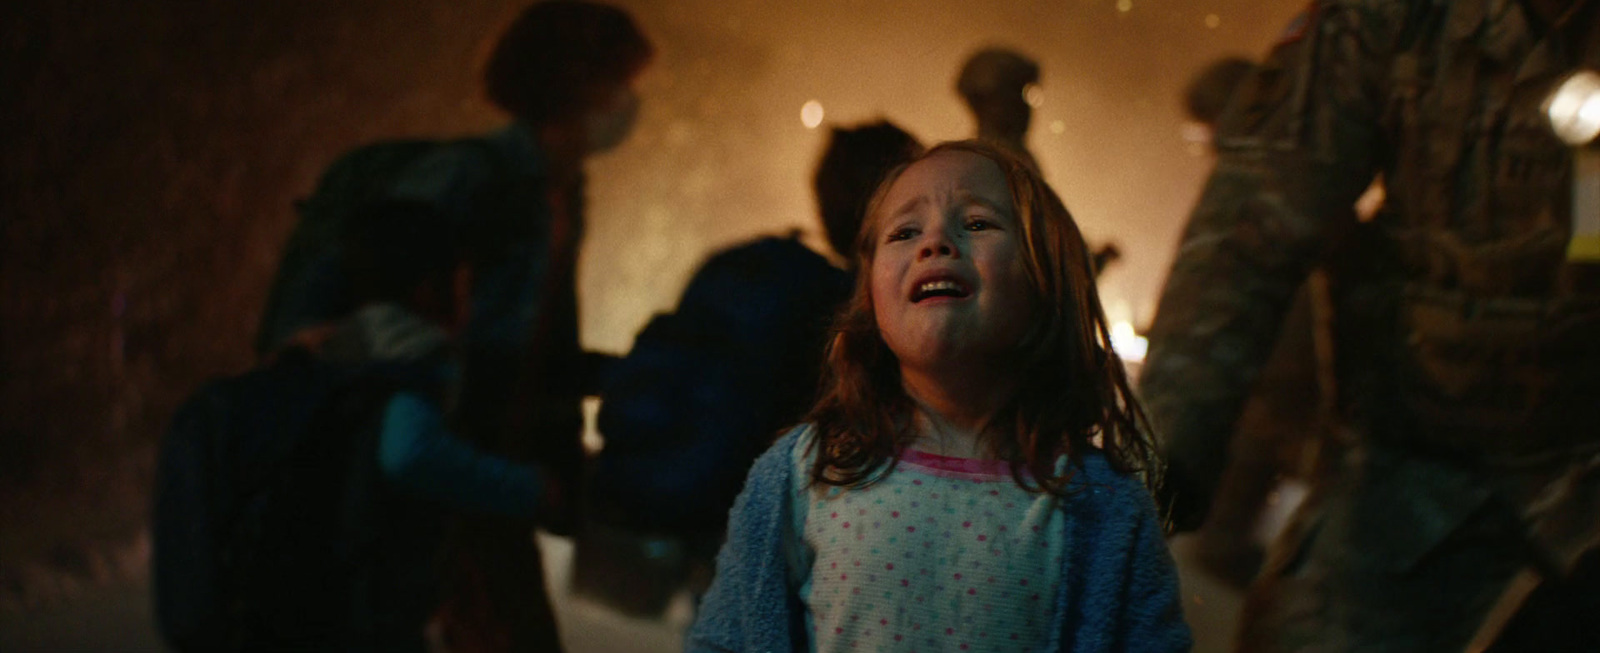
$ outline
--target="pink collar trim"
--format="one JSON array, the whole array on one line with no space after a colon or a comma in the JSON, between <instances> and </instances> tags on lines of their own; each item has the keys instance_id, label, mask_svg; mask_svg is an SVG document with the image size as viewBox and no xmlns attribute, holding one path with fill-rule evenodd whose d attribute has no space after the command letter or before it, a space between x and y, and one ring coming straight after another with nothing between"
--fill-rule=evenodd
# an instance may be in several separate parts
<instances>
[{"instance_id":1,"label":"pink collar trim","mask_svg":"<svg viewBox=\"0 0 1600 653\"><path fill-rule=\"evenodd\" d=\"M1011 464L1001 460L988 460L943 456L908 448L901 451L900 463L914 467L924 472L939 476L952 476L980 480L1012 480Z\"/></svg>"}]
</instances>

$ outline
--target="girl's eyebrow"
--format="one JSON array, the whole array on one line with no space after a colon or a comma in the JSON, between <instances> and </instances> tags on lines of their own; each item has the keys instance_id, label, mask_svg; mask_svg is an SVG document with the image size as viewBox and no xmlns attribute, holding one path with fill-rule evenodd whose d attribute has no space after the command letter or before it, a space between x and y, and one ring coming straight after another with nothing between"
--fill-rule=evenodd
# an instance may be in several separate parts
<instances>
[{"instance_id":1,"label":"girl's eyebrow","mask_svg":"<svg viewBox=\"0 0 1600 653\"><path fill-rule=\"evenodd\" d=\"M973 193L963 193L963 202L968 205L977 205L988 209L1002 216L1010 218L1015 218L1009 206L1003 205Z\"/></svg>"},{"instance_id":2,"label":"girl's eyebrow","mask_svg":"<svg viewBox=\"0 0 1600 653\"><path fill-rule=\"evenodd\" d=\"M975 205L983 207L1007 217L1014 217L1009 207L968 191L962 191L957 195L962 205ZM931 202L927 195L920 195L908 200L889 215L890 220L896 219L916 211Z\"/></svg>"},{"instance_id":3,"label":"girl's eyebrow","mask_svg":"<svg viewBox=\"0 0 1600 653\"><path fill-rule=\"evenodd\" d=\"M974 194L970 194L965 198L965 202L970 205L975 204L989 209L1004 215L1010 215L1010 212L1006 206L1001 205L986 198Z\"/></svg>"},{"instance_id":4,"label":"girl's eyebrow","mask_svg":"<svg viewBox=\"0 0 1600 653\"><path fill-rule=\"evenodd\" d=\"M928 202L927 196L919 195L906 202L898 208L890 215L890 219L894 219L915 211Z\"/></svg>"}]
</instances>

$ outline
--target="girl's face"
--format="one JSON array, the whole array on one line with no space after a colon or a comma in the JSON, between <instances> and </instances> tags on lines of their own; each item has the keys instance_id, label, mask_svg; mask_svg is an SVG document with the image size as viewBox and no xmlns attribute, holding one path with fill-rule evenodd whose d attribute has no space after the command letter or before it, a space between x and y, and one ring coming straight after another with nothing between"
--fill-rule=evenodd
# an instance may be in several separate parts
<instances>
[{"instance_id":1,"label":"girl's face","mask_svg":"<svg viewBox=\"0 0 1600 653\"><path fill-rule=\"evenodd\" d=\"M1012 201L1006 178L996 163L976 153L948 150L912 164L893 183L882 200L875 228L876 248L870 271L872 302L879 333L904 368L933 368L947 363L991 361L1011 353L1025 331L1033 308L1024 260L1023 231Z\"/></svg>"}]
</instances>

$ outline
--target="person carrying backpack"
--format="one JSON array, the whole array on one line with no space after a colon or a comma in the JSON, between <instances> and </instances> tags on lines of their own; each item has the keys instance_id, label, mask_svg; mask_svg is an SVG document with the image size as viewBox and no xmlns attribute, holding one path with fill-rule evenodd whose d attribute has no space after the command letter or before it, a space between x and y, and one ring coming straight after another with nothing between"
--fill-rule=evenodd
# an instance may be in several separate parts
<instances>
[{"instance_id":1,"label":"person carrying backpack","mask_svg":"<svg viewBox=\"0 0 1600 653\"><path fill-rule=\"evenodd\" d=\"M492 455L450 434L445 425L456 385L454 336L467 324L466 298L470 269L449 225L429 203L396 200L359 208L341 228L344 268L358 307L343 319L301 330L263 365L246 374L207 385L180 410L163 445L155 519L155 587L159 622L169 644L181 651L270 650L425 651L424 626L440 605L440 556L449 515L466 512L529 523L552 510L548 473Z\"/></svg>"},{"instance_id":2,"label":"person carrying backpack","mask_svg":"<svg viewBox=\"0 0 1600 653\"><path fill-rule=\"evenodd\" d=\"M700 585L710 579L688 580L697 570L707 573L729 510L753 459L810 407L818 385L826 330L836 309L852 290L853 272L839 268L792 236L758 238L711 255L693 275L674 312L654 317L637 337L630 353L609 372L596 426L606 440L590 481L592 518L578 544L574 587L630 614L658 614L680 584ZM840 258L849 261L865 204L879 180L891 169L921 152L921 144L898 126L882 121L851 128L835 128L815 172L814 185L825 233Z\"/></svg>"},{"instance_id":3,"label":"person carrying backpack","mask_svg":"<svg viewBox=\"0 0 1600 653\"><path fill-rule=\"evenodd\" d=\"M557 533L569 532L576 521L582 462L582 396L597 392L594 380L605 357L583 353L578 336L575 264L584 229L583 162L622 143L634 125L639 103L633 82L654 55L652 45L627 13L609 5L573 0L538 1L520 12L494 46L483 75L488 99L513 117L509 125L485 135L451 141L403 140L363 146L335 161L300 209L300 220L289 241L262 318L257 353L271 352L298 330L349 309L349 283L340 274L342 254L331 236L353 207L376 198L418 199L437 205L444 219L479 236L488 249L471 280L469 321L461 339L461 389L456 421L461 436L500 454L545 464L562 482L566 504L540 525ZM462 595L447 621L473 633L499 632L474 646L488 650L553 650L559 646L546 632L521 632L521 624L536 623L548 608L538 550L527 532L501 523L467 520L454 529Z\"/></svg>"}]
</instances>

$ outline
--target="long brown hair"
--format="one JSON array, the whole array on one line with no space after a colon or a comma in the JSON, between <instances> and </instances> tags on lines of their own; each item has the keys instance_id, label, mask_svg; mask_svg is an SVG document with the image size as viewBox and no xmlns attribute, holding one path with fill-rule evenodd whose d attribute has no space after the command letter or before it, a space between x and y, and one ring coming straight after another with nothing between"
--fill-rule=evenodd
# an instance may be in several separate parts
<instances>
[{"instance_id":1,"label":"long brown hair","mask_svg":"<svg viewBox=\"0 0 1600 653\"><path fill-rule=\"evenodd\" d=\"M1158 468L1148 422L1129 385L1122 363L1110 346L1109 329L1097 293L1088 247L1068 210L1052 189L1025 162L981 141L960 141L941 144L894 170L882 181L868 207L856 250L858 274L854 294L836 319L827 353L822 395L807 420L817 425L812 483L850 487L870 484L892 470L904 448L916 437L910 416L913 406L902 385L898 361L880 336L873 309L870 278L886 192L910 165L945 152L969 152L992 160L1004 174L1022 231L1025 263L1034 306L1034 321L1015 350L1020 389L998 413L988 444L997 456L1010 462L1017 482L1024 488L1064 495L1074 466L1057 473L1056 460L1064 454L1071 460L1092 447L1095 436L1115 470L1142 475L1147 486L1157 482ZM1031 475L1033 486L1024 479L1024 471Z\"/></svg>"}]
</instances>

